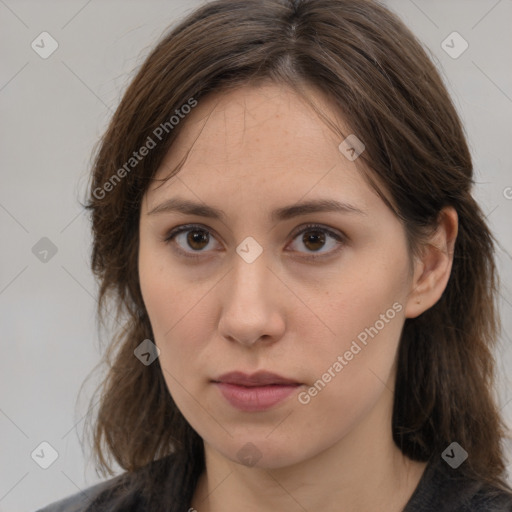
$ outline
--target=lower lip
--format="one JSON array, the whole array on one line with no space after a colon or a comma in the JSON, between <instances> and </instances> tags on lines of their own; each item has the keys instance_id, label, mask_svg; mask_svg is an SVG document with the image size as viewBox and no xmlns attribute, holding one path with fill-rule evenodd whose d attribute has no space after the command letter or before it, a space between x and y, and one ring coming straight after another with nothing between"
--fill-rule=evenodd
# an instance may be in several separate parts
<instances>
[{"instance_id":1,"label":"lower lip","mask_svg":"<svg viewBox=\"0 0 512 512\"><path fill-rule=\"evenodd\" d=\"M284 400L297 390L298 385L271 385L255 387L246 387L238 385L219 382L215 383L226 400L234 407L242 411L251 412L263 411L268 409Z\"/></svg>"}]
</instances>

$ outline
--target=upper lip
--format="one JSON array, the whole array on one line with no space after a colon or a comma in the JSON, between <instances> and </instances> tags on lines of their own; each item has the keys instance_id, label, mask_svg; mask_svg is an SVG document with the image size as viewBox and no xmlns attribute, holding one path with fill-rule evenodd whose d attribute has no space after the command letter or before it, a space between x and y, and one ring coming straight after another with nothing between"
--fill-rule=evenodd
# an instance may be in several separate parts
<instances>
[{"instance_id":1,"label":"upper lip","mask_svg":"<svg viewBox=\"0 0 512 512\"><path fill-rule=\"evenodd\" d=\"M270 385L299 385L299 381L292 380L270 372L264 371L260 371L252 374L248 374L238 371L226 373L212 381L216 382L252 387Z\"/></svg>"}]
</instances>

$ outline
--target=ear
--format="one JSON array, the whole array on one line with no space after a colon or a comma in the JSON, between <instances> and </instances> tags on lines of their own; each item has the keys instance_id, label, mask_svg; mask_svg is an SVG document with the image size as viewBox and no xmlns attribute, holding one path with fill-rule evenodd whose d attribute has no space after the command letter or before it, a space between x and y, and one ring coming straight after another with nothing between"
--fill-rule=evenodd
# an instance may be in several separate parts
<instances>
[{"instance_id":1,"label":"ear","mask_svg":"<svg viewBox=\"0 0 512 512\"><path fill-rule=\"evenodd\" d=\"M413 277L411 285L411 290L406 303L405 318L415 318L434 305L441 297L445 289L450 276L453 260L454 247L458 231L458 215L453 207L445 207L439 214L437 228L422 249L422 255L415 259Z\"/></svg>"}]
</instances>

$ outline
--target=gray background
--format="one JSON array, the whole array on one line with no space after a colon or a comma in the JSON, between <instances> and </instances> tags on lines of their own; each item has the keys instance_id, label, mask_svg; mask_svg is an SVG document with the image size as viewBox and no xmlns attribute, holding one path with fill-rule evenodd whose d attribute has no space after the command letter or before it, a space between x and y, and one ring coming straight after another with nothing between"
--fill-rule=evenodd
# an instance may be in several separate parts
<instances>
[{"instance_id":1,"label":"gray background","mask_svg":"<svg viewBox=\"0 0 512 512\"><path fill-rule=\"evenodd\" d=\"M135 70L169 25L203 1L42 1L0 0L0 149L1 153L0 222L1 229L0 278L1 351L0 368L0 511L30 511L100 481L82 453L79 442L89 398L97 380L92 379L77 400L80 385L101 357L95 320L96 286L89 268L90 228L78 200L83 198L93 146L105 128ZM477 196L501 245L497 255L502 282L501 301L504 331L499 344L499 400L505 417L512 426L512 392L507 374L512 362L512 234L510 228L512 208L512 179L511 128L512 101L511 42L512 0L461 0L455 1L395 0L387 2L431 51L444 76L466 126L477 173ZM60 455L47 470L40 468L30 456L43 440L49 442ZM45 30L60 44L56 52L44 60L30 47L33 40ZM455 30L469 43L469 48L455 60L441 48L441 42ZM36 258L31 249L43 237L49 237L58 252L45 263ZM512 444L507 444L509 476L512 472Z\"/></svg>"}]
</instances>

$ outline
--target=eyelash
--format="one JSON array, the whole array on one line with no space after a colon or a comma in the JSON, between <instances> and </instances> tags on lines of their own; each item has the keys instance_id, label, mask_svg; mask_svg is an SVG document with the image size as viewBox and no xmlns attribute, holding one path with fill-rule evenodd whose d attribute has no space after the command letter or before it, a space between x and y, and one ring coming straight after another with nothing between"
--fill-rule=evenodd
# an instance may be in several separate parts
<instances>
[{"instance_id":1,"label":"eyelash","mask_svg":"<svg viewBox=\"0 0 512 512\"><path fill-rule=\"evenodd\" d=\"M307 231L317 231L325 233L336 240L338 247L328 253L315 254L311 254L305 257L306 259L313 260L329 257L336 253L337 253L344 241L344 236L341 235L324 226L316 224L308 224L298 231L294 232L292 236L292 240ZM170 244L177 235L184 232L197 230L198 231L203 231L212 234L207 227L197 224L190 224L179 226L170 231L163 241L167 244ZM201 253L205 251L195 251L191 253L180 248L175 250L186 257L195 259L203 257Z\"/></svg>"}]
</instances>

